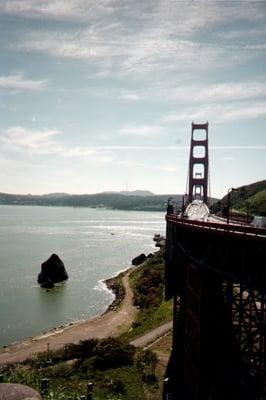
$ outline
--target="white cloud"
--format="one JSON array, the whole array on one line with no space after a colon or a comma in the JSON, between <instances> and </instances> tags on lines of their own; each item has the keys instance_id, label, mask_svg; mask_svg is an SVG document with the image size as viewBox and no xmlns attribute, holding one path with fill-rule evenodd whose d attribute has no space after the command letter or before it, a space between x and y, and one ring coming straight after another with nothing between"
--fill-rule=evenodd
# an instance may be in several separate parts
<instances>
[{"instance_id":1,"label":"white cloud","mask_svg":"<svg viewBox=\"0 0 266 400\"><path fill-rule=\"evenodd\" d=\"M130 136L147 137L151 137L164 134L165 130L162 126L154 125L142 125L138 126L127 126L121 129L117 132L121 135Z\"/></svg>"},{"instance_id":2,"label":"white cloud","mask_svg":"<svg viewBox=\"0 0 266 400\"><path fill-rule=\"evenodd\" d=\"M83 157L89 157L91 160L96 161L102 163L108 163L114 160L114 155L108 150L98 148L92 147L83 148L83 147L76 146L73 148L68 148L64 146L60 151L59 154L63 157L69 158L76 157L78 158Z\"/></svg>"},{"instance_id":3,"label":"white cloud","mask_svg":"<svg viewBox=\"0 0 266 400\"><path fill-rule=\"evenodd\" d=\"M129 151L133 150L140 151L158 151L158 152L171 150L174 151L178 150L179 151L187 151L191 148L188 146L178 146L174 145L168 146L144 146L140 145L136 146L120 145L116 145L118 146L103 146L99 147L99 146L95 147L98 149L105 150L110 150L114 151L116 150ZM208 147L212 150L266 150L266 145L238 145L232 146L228 145L230 146L210 146Z\"/></svg>"},{"instance_id":4,"label":"white cloud","mask_svg":"<svg viewBox=\"0 0 266 400\"><path fill-rule=\"evenodd\" d=\"M160 167L160 171L161 170L165 172L175 172L181 169L177 167L172 165L164 165Z\"/></svg>"},{"instance_id":5,"label":"white cloud","mask_svg":"<svg viewBox=\"0 0 266 400\"><path fill-rule=\"evenodd\" d=\"M210 149L213 150L264 150L262 151L266 150L266 145L247 145L243 146L241 145L237 145L235 146L210 146Z\"/></svg>"},{"instance_id":6,"label":"white cloud","mask_svg":"<svg viewBox=\"0 0 266 400\"><path fill-rule=\"evenodd\" d=\"M136 91L131 90L127 90L123 89L124 90L121 90L117 97L120 99L128 101L137 101L141 100L142 97L141 94Z\"/></svg>"},{"instance_id":7,"label":"white cloud","mask_svg":"<svg viewBox=\"0 0 266 400\"><path fill-rule=\"evenodd\" d=\"M145 150L158 151L160 152L162 150L187 150L190 148L187 146L161 146L155 145L157 146L145 145L131 145L133 146L127 145L113 145L109 146L100 146L102 147L96 146L97 149L114 150L123 150L121 151L127 150L131 151L132 150Z\"/></svg>"},{"instance_id":8,"label":"white cloud","mask_svg":"<svg viewBox=\"0 0 266 400\"><path fill-rule=\"evenodd\" d=\"M247 81L245 82L233 82L223 83L216 85L210 85L205 88L203 87L191 87L191 93L193 93L193 100L200 101L208 101L210 100L215 101L240 100L249 98L262 97L266 97L266 82Z\"/></svg>"},{"instance_id":9,"label":"white cloud","mask_svg":"<svg viewBox=\"0 0 266 400\"><path fill-rule=\"evenodd\" d=\"M204 8L201 2L170 2L167 6L165 2L149 2L145 11L145 4L135 3L134 8L130 2L119 2L113 3L108 2L101 3L96 20L90 17L91 4L86 8L85 3L82 2L83 11L90 22L90 27L83 25L76 31L32 31L16 44L10 47L21 51L38 52L58 57L84 60L97 67L97 71L92 71L92 76L105 77L116 74L120 76L133 76L137 77L155 72L159 74L173 72L177 73L186 69L203 72L213 68L219 69L232 67L232 63L241 63L252 57L256 52L260 52L264 46L260 44L245 44L232 47L231 43L215 43L200 40L196 30L226 21L228 17L237 19L244 16L243 7L221 7L212 2L204 2ZM65 8L71 13L78 9L77 2L72 0ZM259 18L259 14L253 10L248 17ZM44 1L46 11L55 8ZM110 12L105 13L108 8L114 12L115 19L110 18ZM124 14L120 14L124 3ZM34 10L33 2L28 1L31 5ZM123 94L129 99L130 94ZM59 6L55 10L60 10Z\"/></svg>"},{"instance_id":10,"label":"white cloud","mask_svg":"<svg viewBox=\"0 0 266 400\"><path fill-rule=\"evenodd\" d=\"M253 104L249 104L241 106L240 104L238 108L233 107L231 108L225 109L223 114L220 118L221 121L233 121L238 120L253 119L257 118L266 117L266 101L262 102L258 102Z\"/></svg>"},{"instance_id":11,"label":"white cloud","mask_svg":"<svg viewBox=\"0 0 266 400\"><path fill-rule=\"evenodd\" d=\"M16 73L18 74L4 76L0 76L0 89L21 90L37 91L40 90L44 89L47 85L47 80L36 80L26 79L22 73Z\"/></svg>"},{"instance_id":12,"label":"white cloud","mask_svg":"<svg viewBox=\"0 0 266 400\"><path fill-rule=\"evenodd\" d=\"M143 101L176 102L176 101L189 104L194 103L213 103L228 102L260 98L266 98L266 83L263 81L252 81L234 82L210 84L189 84L185 85L180 82L180 84L165 80L163 86L155 82L144 88L131 90L114 88L106 90L102 89L98 91L93 92L96 96L114 98L129 101Z\"/></svg>"},{"instance_id":13,"label":"white cloud","mask_svg":"<svg viewBox=\"0 0 266 400\"><path fill-rule=\"evenodd\" d=\"M173 165L157 164L151 163L151 164L144 162L139 162L128 160L121 160L123 161L118 161L117 164L128 168L139 168L153 171L170 172L175 172L179 170L179 168Z\"/></svg>"},{"instance_id":14,"label":"white cloud","mask_svg":"<svg viewBox=\"0 0 266 400\"><path fill-rule=\"evenodd\" d=\"M243 36L245 36L245 40L252 38L258 38L262 37L266 35L266 30L264 25L263 27L249 28L248 27L245 31L241 30L236 30L224 31L218 34L218 37L221 37L222 39L233 40L243 40Z\"/></svg>"},{"instance_id":15,"label":"white cloud","mask_svg":"<svg viewBox=\"0 0 266 400\"><path fill-rule=\"evenodd\" d=\"M56 129L49 129L43 130L31 129L19 126L15 126L7 129L4 133L2 140L7 147L13 150L32 155L54 155L67 158L72 158L89 157L90 160L104 163L112 161L114 157L110 150L96 148L92 146L90 147L81 147L77 146L73 147L69 145L62 144L55 139L62 134Z\"/></svg>"},{"instance_id":16,"label":"white cloud","mask_svg":"<svg viewBox=\"0 0 266 400\"><path fill-rule=\"evenodd\" d=\"M5 133L4 141L8 144L16 147L14 148L23 149L31 152L42 153L47 153L52 147L56 142L52 139L59 134L59 131L55 129L42 131L27 129L23 127L18 126L14 126L7 129Z\"/></svg>"},{"instance_id":17,"label":"white cloud","mask_svg":"<svg viewBox=\"0 0 266 400\"><path fill-rule=\"evenodd\" d=\"M234 21L241 21L262 22L264 21L265 13L264 2L244 1L218 1L214 0L210 1L206 0L201 0L199 1L169 1L171 2L158 1L156 11L156 19L163 23L176 26L175 27L176 32L181 32L194 33L195 31L203 28L230 22L230 24Z\"/></svg>"},{"instance_id":18,"label":"white cloud","mask_svg":"<svg viewBox=\"0 0 266 400\"><path fill-rule=\"evenodd\" d=\"M252 57L250 51L260 51L262 47L254 46L237 47L233 49L199 42L195 40L187 40L171 37L171 32L161 37L159 32L145 33L141 32L123 36L119 28L111 32L97 32L93 33L89 30L81 30L73 34L59 31L47 33L31 32L18 44L14 45L10 48L21 51L45 53L52 56L86 61L97 67L98 71L91 74L95 77L107 77L111 74L122 76L133 76L138 77L154 72L162 74L175 71L177 73L186 69L201 72L215 68L231 68L232 63L240 63ZM128 99L130 94L123 93ZM198 63L199 59L207 61Z\"/></svg>"},{"instance_id":19,"label":"white cloud","mask_svg":"<svg viewBox=\"0 0 266 400\"><path fill-rule=\"evenodd\" d=\"M109 15L112 11L112 2L107 0L100 0L96 2L93 0L52 0L54 1L46 0L1 0L0 11L5 14L33 18L39 18L71 20L83 20L89 17L92 19L99 15Z\"/></svg>"},{"instance_id":20,"label":"white cloud","mask_svg":"<svg viewBox=\"0 0 266 400\"><path fill-rule=\"evenodd\" d=\"M193 107L189 107L184 111L170 113L161 118L159 122L166 122L191 121L191 120L199 122L210 121L215 121L215 123L221 123L240 120L253 119L264 117L266 116L266 101L256 101L252 102L238 102L227 104L205 104L202 106Z\"/></svg>"},{"instance_id":21,"label":"white cloud","mask_svg":"<svg viewBox=\"0 0 266 400\"><path fill-rule=\"evenodd\" d=\"M126 16L129 22L137 18L146 26L152 24L160 27L164 25L167 29L172 24L175 28L175 32L183 32L192 33L197 29L225 22L238 20L255 21L263 21L265 14L263 2L245 1L244 7L241 1L208 1L204 0L198 1L174 1L148 0L144 2L140 1L124 0L119 1L107 0L28 0L1 0L0 7L0 11L6 14L32 18L44 18L74 20L95 19L96 17L111 16L115 13L117 17L121 11Z\"/></svg>"},{"instance_id":22,"label":"white cloud","mask_svg":"<svg viewBox=\"0 0 266 400\"><path fill-rule=\"evenodd\" d=\"M266 97L266 83L257 81L248 81L244 82L232 82L215 84L207 85L191 85L181 86L171 89L169 95L171 99L189 102L212 102L225 101L240 100L259 97Z\"/></svg>"}]
</instances>

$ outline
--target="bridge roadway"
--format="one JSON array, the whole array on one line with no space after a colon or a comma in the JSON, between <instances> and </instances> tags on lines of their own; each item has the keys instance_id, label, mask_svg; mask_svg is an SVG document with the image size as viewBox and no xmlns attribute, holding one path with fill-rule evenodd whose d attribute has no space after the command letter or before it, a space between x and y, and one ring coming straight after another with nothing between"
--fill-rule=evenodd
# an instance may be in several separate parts
<instances>
[{"instance_id":1,"label":"bridge roadway","mask_svg":"<svg viewBox=\"0 0 266 400\"><path fill-rule=\"evenodd\" d=\"M206 217L203 217L195 215L187 218L177 214L169 214L165 217L167 221L175 224L180 224L196 230L213 231L224 234L235 235L235 236L242 235L248 236L250 238L266 238L266 228L258 228L250 225L250 224L242 222L237 222L234 220L230 220L227 224L227 220L214 215L210 215Z\"/></svg>"},{"instance_id":2,"label":"bridge roadway","mask_svg":"<svg viewBox=\"0 0 266 400\"><path fill-rule=\"evenodd\" d=\"M222 275L235 280L237 282L245 282L248 280L250 285L254 288L259 289L266 293L266 270L265 265L266 233L266 229L254 227L248 224L241 224L234 221L218 220L215 216L209 215L196 219L195 213L189 217L183 217L177 214L166 214L167 225L166 240L166 274L168 283L166 286L166 294L170 289L169 298L174 294L175 290L172 290L175 285L174 280L179 278L179 272L176 268L174 260L181 254L200 268L211 270Z\"/></svg>"}]
</instances>

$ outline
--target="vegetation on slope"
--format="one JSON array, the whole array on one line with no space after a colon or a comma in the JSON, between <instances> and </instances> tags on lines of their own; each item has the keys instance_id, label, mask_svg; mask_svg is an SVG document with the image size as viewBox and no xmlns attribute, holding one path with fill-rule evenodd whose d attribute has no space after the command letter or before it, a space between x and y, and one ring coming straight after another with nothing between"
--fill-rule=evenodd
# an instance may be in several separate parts
<instances>
[{"instance_id":1,"label":"vegetation on slope","mask_svg":"<svg viewBox=\"0 0 266 400\"><path fill-rule=\"evenodd\" d=\"M52 352L40 354L32 360L29 360L23 363L6 367L2 369L2 380L5 382L20 383L28 385L42 393L44 399L56 400L63 399L77 399L86 394L87 382L94 382L93 397L96 400L116 399L123 400L141 400L145 399L143 388L143 380L149 380L154 371L157 360L156 356L150 351L147 353L141 350L137 350L132 346L122 339L107 338L100 340L92 339L80 342L79 344L71 344L63 349ZM49 387L43 389L42 384L43 379L49 379Z\"/></svg>"},{"instance_id":2,"label":"vegetation on slope","mask_svg":"<svg viewBox=\"0 0 266 400\"><path fill-rule=\"evenodd\" d=\"M232 191L230 194L230 202L232 207L236 210L243 213L247 213L247 212L251 215L266 215L266 179L252 184L239 187L236 191ZM223 212L227 207L227 198L228 200L227 193L221 200L213 204L212 208L214 212Z\"/></svg>"},{"instance_id":3,"label":"vegetation on slope","mask_svg":"<svg viewBox=\"0 0 266 400\"><path fill-rule=\"evenodd\" d=\"M132 272L130 276L130 282L134 295L134 303L139 309L136 320L133 324L131 330L124 335L127 339L131 339L142 334L147 331L154 328L167 321L172 319L172 301L164 301L164 247L154 254Z\"/></svg>"},{"instance_id":4,"label":"vegetation on slope","mask_svg":"<svg viewBox=\"0 0 266 400\"><path fill-rule=\"evenodd\" d=\"M251 215L257 215L266 216L266 189L265 189L258 192L246 200L246 204L240 204L236 205L236 208L241 211L245 212L248 206L248 210Z\"/></svg>"}]
</instances>

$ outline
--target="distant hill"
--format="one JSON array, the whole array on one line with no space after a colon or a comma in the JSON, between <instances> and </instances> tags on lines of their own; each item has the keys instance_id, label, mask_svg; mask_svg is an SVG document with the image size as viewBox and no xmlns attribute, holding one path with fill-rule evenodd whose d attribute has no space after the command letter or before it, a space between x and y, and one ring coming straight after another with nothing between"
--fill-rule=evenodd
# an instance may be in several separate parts
<instances>
[{"instance_id":1,"label":"distant hill","mask_svg":"<svg viewBox=\"0 0 266 400\"><path fill-rule=\"evenodd\" d=\"M181 208L182 195L178 194L154 195L135 195L137 194L125 195L120 193L110 192L105 192L105 193L74 195L65 194L58 193L46 195L25 195L0 193L0 204L11 205L28 205L51 206L89 207L114 209L148 211L165 211L166 209L168 197L172 196L176 202L178 207Z\"/></svg>"},{"instance_id":2,"label":"distant hill","mask_svg":"<svg viewBox=\"0 0 266 400\"><path fill-rule=\"evenodd\" d=\"M250 215L261 215L266 216L266 180L265 180L246 185L239 187L237 191L232 191L230 194L230 202L233 208L238 211L243 213L247 213L247 210ZM227 193L221 200L215 203L212 208L216 212L221 211L227 207Z\"/></svg>"},{"instance_id":3,"label":"distant hill","mask_svg":"<svg viewBox=\"0 0 266 400\"><path fill-rule=\"evenodd\" d=\"M118 193L128 196L140 196L144 197L149 196L155 196L155 194L149 191L145 190L135 190L133 191L121 191Z\"/></svg>"},{"instance_id":4,"label":"distant hill","mask_svg":"<svg viewBox=\"0 0 266 400\"><path fill-rule=\"evenodd\" d=\"M69 196L69 194L67 193L47 193L49 194L44 194L43 197L49 198L64 197Z\"/></svg>"}]
</instances>

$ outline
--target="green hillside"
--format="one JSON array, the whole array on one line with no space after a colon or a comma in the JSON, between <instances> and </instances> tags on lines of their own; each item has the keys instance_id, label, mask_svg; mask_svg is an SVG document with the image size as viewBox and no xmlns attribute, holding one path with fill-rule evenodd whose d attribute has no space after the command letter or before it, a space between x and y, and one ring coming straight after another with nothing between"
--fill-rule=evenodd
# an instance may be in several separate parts
<instances>
[{"instance_id":1,"label":"green hillside","mask_svg":"<svg viewBox=\"0 0 266 400\"><path fill-rule=\"evenodd\" d=\"M247 212L251 215L266 215L266 180L265 180L246 185L237 188L237 191L231 191L230 196L230 203L233 209L238 211L242 213L247 213ZM214 204L212 208L214 212L221 212L227 207L228 195L226 194L222 199Z\"/></svg>"},{"instance_id":2,"label":"green hillside","mask_svg":"<svg viewBox=\"0 0 266 400\"><path fill-rule=\"evenodd\" d=\"M260 191L254 195L248 198L247 203L248 201L249 208L249 212L253 215L261 215L266 216L266 189ZM239 206L239 209L241 209L241 206Z\"/></svg>"}]
</instances>

